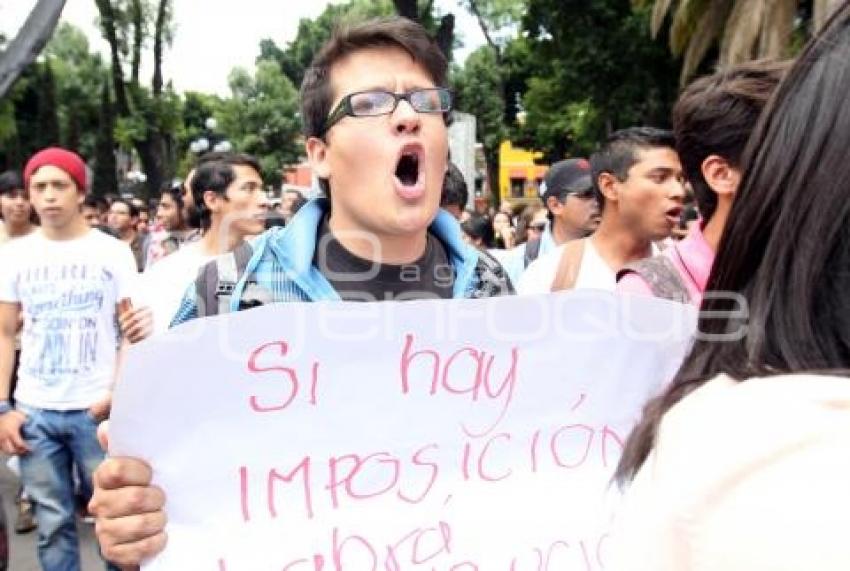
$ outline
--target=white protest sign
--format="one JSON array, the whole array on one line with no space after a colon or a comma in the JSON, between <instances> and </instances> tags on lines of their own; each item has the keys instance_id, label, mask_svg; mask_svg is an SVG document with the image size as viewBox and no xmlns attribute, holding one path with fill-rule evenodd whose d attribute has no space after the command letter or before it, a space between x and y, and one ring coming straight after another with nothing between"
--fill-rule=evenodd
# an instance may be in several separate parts
<instances>
[{"instance_id":1,"label":"white protest sign","mask_svg":"<svg viewBox=\"0 0 850 571\"><path fill-rule=\"evenodd\" d=\"M675 372L687 347L696 316L692 308L648 298L620 298L600 291L540 296L421 302L283 304L192 322L132 348L115 394L111 432L112 454L142 457L153 465L155 482L167 492L168 548L146 566L149 570L209 571L590 570L604 569L610 478L627 435L645 403Z\"/></svg>"}]
</instances>

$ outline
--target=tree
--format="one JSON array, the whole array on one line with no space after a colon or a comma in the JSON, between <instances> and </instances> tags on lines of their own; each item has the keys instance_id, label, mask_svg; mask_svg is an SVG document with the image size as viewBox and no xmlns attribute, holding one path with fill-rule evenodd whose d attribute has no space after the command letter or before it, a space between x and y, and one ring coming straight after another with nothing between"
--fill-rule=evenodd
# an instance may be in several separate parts
<instances>
[{"instance_id":1,"label":"tree","mask_svg":"<svg viewBox=\"0 0 850 571\"><path fill-rule=\"evenodd\" d=\"M115 154L116 148L114 133L115 128L113 107L110 95L108 78L104 77L101 93L101 101L99 119L99 128L97 134L94 161L93 194L101 196L115 192L118 188L117 170Z\"/></svg>"},{"instance_id":2,"label":"tree","mask_svg":"<svg viewBox=\"0 0 850 571\"><path fill-rule=\"evenodd\" d=\"M64 7L65 0L38 0L22 27L18 32L16 36L5 49L0 60L0 99L2 99L27 67L33 63L51 36Z\"/></svg>"},{"instance_id":3,"label":"tree","mask_svg":"<svg viewBox=\"0 0 850 571\"><path fill-rule=\"evenodd\" d=\"M508 130L505 126L507 116L513 118L516 113L515 105L507 102L517 100L512 90L514 83L508 81L509 72L505 65L504 52L510 42L509 36L503 35L503 30L511 30L518 24L524 5L523 0L464 0L460 3L475 16L487 43L468 57L461 72L454 74L453 83L459 96L458 108L476 115L476 137L483 147L488 179L491 183L490 190L497 204L499 200L498 184L499 162L499 150L501 143L508 135Z\"/></svg>"},{"instance_id":4,"label":"tree","mask_svg":"<svg viewBox=\"0 0 850 571\"><path fill-rule=\"evenodd\" d=\"M497 52L489 46L482 46L468 57L463 68L455 72L453 82L457 96L456 107L459 111L465 111L476 116L476 137L483 146L488 177L491 182L491 191L497 201L498 199L499 148L501 143L507 136L507 130L504 126L505 101L503 95L504 88L502 74L497 61Z\"/></svg>"},{"instance_id":5,"label":"tree","mask_svg":"<svg viewBox=\"0 0 850 571\"><path fill-rule=\"evenodd\" d=\"M17 168L34 151L45 146L58 144L75 150L85 157L93 157L100 106L99 91L91 87L101 84L108 70L99 55L91 53L88 41L82 31L64 22L58 27L42 53L44 57L27 68L0 105L0 163Z\"/></svg>"},{"instance_id":6,"label":"tree","mask_svg":"<svg viewBox=\"0 0 850 571\"><path fill-rule=\"evenodd\" d=\"M38 148L60 145L58 122L55 80L50 59L48 58L40 68L40 74L38 86L38 101L36 121L38 128L36 135Z\"/></svg>"},{"instance_id":7,"label":"tree","mask_svg":"<svg viewBox=\"0 0 850 571\"><path fill-rule=\"evenodd\" d=\"M112 87L115 97L118 119L116 129L119 143L133 148L139 156L146 178L146 188L149 195L158 192L164 182L173 176L176 160L174 134L179 128L180 110L179 99L171 89L164 89L162 71L163 46L171 39L171 0L157 0L154 5L142 0L96 0L103 35L110 47ZM153 71L150 90L140 85L139 64L144 43L150 32L153 42ZM126 57L130 58L130 76L126 78L124 70Z\"/></svg>"},{"instance_id":8,"label":"tree","mask_svg":"<svg viewBox=\"0 0 850 571\"><path fill-rule=\"evenodd\" d=\"M292 83L283 73L276 61L260 60L253 75L243 68L236 68L231 72L229 80L232 96L222 102L216 117L219 121L219 127L229 138L237 150L256 156L261 164L264 180L277 187L281 181L281 170L283 166L296 163L299 157L300 149L296 142L300 128L298 116L298 93Z\"/></svg>"},{"instance_id":9,"label":"tree","mask_svg":"<svg viewBox=\"0 0 850 571\"><path fill-rule=\"evenodd\" d=\"M488 45L495 51L498 60L501 64L502 53L506 45L512 38L503 34L504 30L512 31L519 22L526 7L526 2L522 0L461 0L460 4L468 10L476 19Z\"/></svg>"},{"instance_id":10,"label":"tree","mask_svg":"<svg viewBox=\"0 0 850 571\"><path fill-rule=\"evenodd\" d=\"M649 21L648 7L633 9L629 0L528 0L528 10L523 19L524 37L518 39L511 56L523 65L527 79L522 101L526 114L518 139L533 142L534 147L545 151L549 160L558 160L566 154L587 154L601 138L614 129L640 124L663 126L669 124L669 111L677 95L679 67L662 46L648 38L645 31Z\"/></svg>"},{"instance_id":11,"label":"tree","mask_svg":"<svg viewBox=\"0 0 850 571\"><path fill-rule=\"evenodd\" d=\"M95 144L100 123L101 101L101 90L94 87L102 84L109 71L100 54L92 53L88 40L83 32L70 24L63 23L58 28L44 51L50 59L56 80L56 90L58 125L62 144L79 152L82 156L91 157L95 155Z\"/></svg>"},{"instance_id":12,"label":"tree","mask_svg":"<svg viewBox=\"0 0 850 571\"><path fill-rule=\"evenodd\" d=\"M315 21L303 17L300 21L295 39L282 50L272 39L265 39L260 42L260 55L257 61L270 60L278 62L282 71L289 79L293 85L300 86L305 72L314 56L325 42L329 39L334 28L347 22L355 22L393 14L393 7L389 0L353 0L344 4L330 4Z\"/></svg>"},{"instance_id":13,"label":"tree","mask_svg":"<svg viewBox=\"0 0 850 571\"><path fill-rule=\"evenodd\" d=\"M703 2L692 0L636 0L639 6L652 4L651 35L657 36L669 14L671 23L669 36L671 53L684 58L681 74L681 83L685 84L709 54L712 48L719 45L719 64L727 65L762 57L773 58L788 57L791 52L795 30L806 36L817 31L837 4L838 0L722 0Z\"/></svg>"},{"instance_id":14,"label":"tree","mask_svg":"<svg viewBox=\"0 0 850 571\"><path fill-rule=\"evenodd\" d=\"M422 2L418 0L393 0L393 4L398 15L419 23L433 34L436 42L448 61L452 61L452 51L454 40L455 17L451 13L440 15L435 19L433 0L429 0Z\"/></svg>"}]
</instances>

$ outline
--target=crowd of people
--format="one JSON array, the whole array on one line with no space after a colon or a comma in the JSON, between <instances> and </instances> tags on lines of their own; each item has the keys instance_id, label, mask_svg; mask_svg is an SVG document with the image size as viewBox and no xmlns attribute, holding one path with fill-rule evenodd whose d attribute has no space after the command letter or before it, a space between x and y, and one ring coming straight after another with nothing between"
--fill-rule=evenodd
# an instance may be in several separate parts
<instances>
[{"instance_id":1,"label":"crowd of people","mask_svg":"<svg viewBox=\"0 0 850 571\"><path fill-rule=\"evenodd\" d=\"M35 505L41 566L47 571L79 569L74 497L89 497L106 565L132 568L165 547L165 493L151 485L152 468L139 458L106 458L96 438L97 424L109 415L110 397L127 346L186 321L272 303L472 298L589 289L661 298L702 308L699 337L668 390L651 403L627 444L616 478L628 490L611 551L616 569L735 570L847 569L850 553L838 535L850 527L849 460L845 450L850 438L850 328L845 283L850 275L850 229L844 137L850 130L850 4L846 2L793 62L758 61L721 69L685 87L672 112L672 131L642 125L613 132L590 157L571 157L551 165L540 188L540 207L472 212L462 174L449 161L446 118L453 108L444 56L422 27L402 18L374 21L338 30L316 55L300 89L306 152L325 196L309 201L291 192L281 203L282 227L267 228L270 208L258 162L247 154L219 153L203 156L183 183L164 188L155 209L134 199L87 197L86 165L76 153L55 147L39 151L16 173L0 175L5 244L0 251L0 449L19 456L25 497ZM712 292L732 293L748 302L747 335L718 343L702 333L730 333L743 325L728 298Z\"/></svg>"}]
</instances>

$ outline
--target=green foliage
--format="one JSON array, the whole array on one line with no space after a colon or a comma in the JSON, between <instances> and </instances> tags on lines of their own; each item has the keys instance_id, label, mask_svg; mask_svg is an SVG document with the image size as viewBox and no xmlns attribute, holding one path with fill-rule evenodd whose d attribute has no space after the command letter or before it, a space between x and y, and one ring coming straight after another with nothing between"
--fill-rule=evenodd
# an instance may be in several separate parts
<instances>
[{"instance_id":1,"label":"green foliage","mask_svg":"<svg viewBox=\"0 0 850 571\"><path fill-rule=\"evenodd\" d=\"M0 99L0 150L0 170L5 170L9 168L20 168L19 164L23 160L18 158L21 154L18 146L19 138L15 113L15 107L11 98Z\"/></svg>"},{"instance_id":2,"label":"green foliage","mask_svg":"<svg viewBox=\"0 0 850 571\"><path fill-rule=\"evenodd\" d=\"M51 62L48 58L41 67L41 71L38 92L39 97L36 121L39 127L38 132L34 134L38 142L37 147L55 146L60 144L58 124L56 90L55 79L52 68Z\"/></svg>"},{"instance_id":3,"label":"green foliage","mask_svg":"<svg viewBox=\"0 0 850 571\"><path fill-rule=\"evenodd\" d=\"M236 150L254 155L261 161L265 182L275 185L281 184L281 167L298 162L300 148L296 141L300 128L298 113L298 93L289 78L283 74L276 61L260 60L253 74L241 68L234 69L230 76L231 97L221 102L215 114L219 122L219 130L227 136Z\"/></svg>"},{"instance_id":4,"label":"green foliage","mask_svg":"<svg viewBox=\"0 0 850 571\"><path fill-rule=\"evenodd\" d=\"M353 0L343 4L330 4L316 20L301 18L295 39L283 49L279 48L272 39L263 39L260 44L261 53L258 60L272 60L278 62L282 71L294 86L300 86L305 72L319 48L329 39L333 29L338 26L377 17L389 16L395 13L393 5L389 0Z\"/></svg>"},{"instance_id":5,"label":"green foliage","mask_svg":"<svg viewBox=\"0 0 850 571\"><path fill-rule=\"evenodd\" d=\"M101 100L98 129L97 133L94 160L94 168L92 190L95 195L103 196L118 190L117 170L115 153L116 149L116 143L114 135L114 113L111 100L108 79L104 78L101 93Z\"/></svg>"},{"instance_id":6,"label":"green foliage","mask_svg":"<svg viewBox=\"0 0 850 571\"><path fill-rule=\"evenodd\" d=\"M500 144L507 134L503 121L505 104L502 92L502 76L493 50L488 46L482 46L468 57L462 70L458 71L454 83L457 96L456 109L476 116L478 137L487 152L497 152Z\"/></svg>"},{"instance_id":7,"label":"green foliage","mask_svg":"<svg viewBox=\"0 0 850 571\"><path fill-rule=\"evenodd\" d=\"M528 11L523 20L523 27L527 34L527 57L521 58L531 68L522 102L527 113L525 126L520 130L520 139L533 142L533 146L546 152L550 160L561 158L566 154L586 154L611 130L639 124L662 126L669 124L669 112L677 94L679 65L670 57L662 43L652 41L647 34L649 15L647 9L633 9L628 0L528 0Z\"/></svg>"},{"instance_id":8,"label":"green foliage","mask_svg":"<svg viewBox=\"0 0 850 571\"><path fill-rule=\"evenodd\" d=\"M84 156L89 157L94 155L101 103L99 90L95 87L102 84L109 72L100 55L92 52L88 40L81 30L67 23L61 23L44 51L50 58L56 82L56 88L58 124L62 144L74 148Z\"/></svg>"},{"instance_id":9,"label":"green foliage","mask_svg":"<svg viewBox=\"0 0 850 571\"><path fill-rule=\"evenodd\" d=\"M456 110L473 114L476 118L476 138L482 144L490 180L497 180L499 146L508 133L504 125L505 101L503 95L504 91L503 70L498 64L495 50L489 46L482 46L468 57L462 69L455 69L453 79L456 95ZM497 192L495 185L490 190Z\"/></svg>"},{"instance_id":10,"label":"green foliage","mask_svg":"<svg viewBox=\"0 0 850 571\"><path fill-rule=\"evenodd\" d=\"M0 167L21 169L27 158L35 151L46 146L62 144L58 128L57 113L57 78L53 70L54 61L38 62L28 67L8 94L0 103Z\"/></svg>"}]
</instances>

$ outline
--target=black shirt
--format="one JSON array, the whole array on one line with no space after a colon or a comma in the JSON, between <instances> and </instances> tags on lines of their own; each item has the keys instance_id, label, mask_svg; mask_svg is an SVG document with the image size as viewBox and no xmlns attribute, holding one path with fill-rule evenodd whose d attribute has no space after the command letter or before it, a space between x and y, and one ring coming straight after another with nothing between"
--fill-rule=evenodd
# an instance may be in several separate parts
<instances>
[{"instance_id":1,"label":"black shirt","mask_svg":"<svg viewBox=\"0 0 850 571\"><path fill-rule=\"evenodd\" d=\"M345 301L383 301L390 300L405 301L417 299L452 299L455 276L445 245L428 232L425 252L419 259L409 264L400 265L382 264L363 259L350 252L332 235L326 217L319 227L314 264Z\"/></svg>"}]
</instances>

